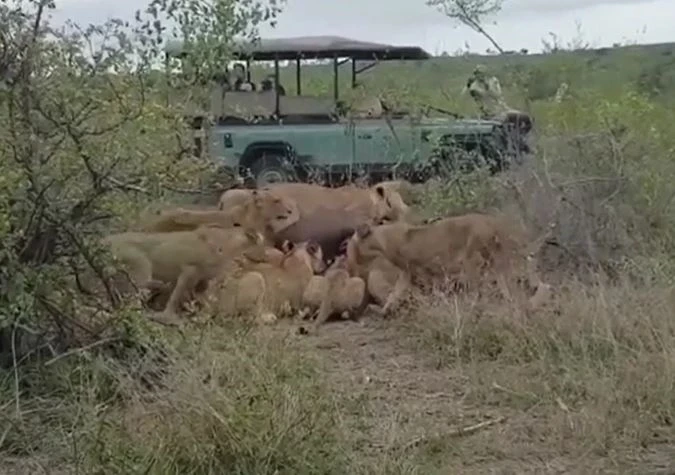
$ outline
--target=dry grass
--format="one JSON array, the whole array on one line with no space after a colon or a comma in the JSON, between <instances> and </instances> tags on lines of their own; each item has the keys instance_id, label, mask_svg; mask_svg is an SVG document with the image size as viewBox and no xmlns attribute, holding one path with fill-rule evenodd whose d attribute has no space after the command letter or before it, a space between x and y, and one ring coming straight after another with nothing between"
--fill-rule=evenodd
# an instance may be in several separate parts
<instances>
[{"instance_id":1,"label":"dry grass","mask_svg":"<svg viewBox=\"0 0 675 475\"><path fill-rule=\"evenodd\" d=\"M416 311L387 321L368 320L362 325L346 322L329 324L318 338L295 336L292 325L252 330L237 324L191 330L185 339L177 337L161 363L147 355L129 368L101 355L64 360L50 367L52 375L42 375L50 391L21 400L21 418L16 417L10 390L4 410L16 426L4 438L5 453L33 465L31 470L15 473L49 473L39 468L64 466L64 474L79 466L81 473L238 473L242 474L321 473L407 474L424 473L655 473L672 466L675 407L675 333L671 289L661 287L641 288L629 282L610 284L597 277L594 285L568 280L558 291L552 304L534 314L498 301L470 296L421 298L415 302ZM464 436L457 430L503 416L507 420Z\"/></svg>"},{"instance_id":2,"label":"dry grass","mask_svg":"<svg viewBox=\"0 0 675 475\"><path fill-rule=\"evenodd\" d=\"M672 318L672 290L665 288L637 288L629 284L608 285L600 282L592 286L570 282L560 289L551 307L528 316L521 309L472 299L468 296L424 302L417 314L406 317L406 323L421 337L418 343L420 349L433 352L441 365L451 367L467 376L471 393L466 402L480 406L498 406L507 415L532 413L538 420L532 429L544 430L542 444L578 457L588 454L602 456L659 442L673 442L673 418L675 414L675 323Z\"/></svg>"},{"instance_id":3,"label":"dry grass","mask_svg":"<svg viewBox=\"0 0 675 475\"><path fill-rule=\"evenodd\" d=\"M192 326L183 336L170 331L143 344L130 355L128 348L76 353L49 366L31 366L3 374L0 383L0 448L8 461L5 473L50 473L47 468L65 473L244 474L624 473L673 473L675 456L675 326L671 263L664 237L645 224L645 215L627 186L617 191L615 179L580 180L539 160L526 171L518 170L489 180L477 175L446 184L430 183L416 192L426 215L496 207L530 230L534 238L554 229L538 254L542 277L556 287L553 300L537 312L527 311L519 298L510 305L487 293L418 297L394 319L331 323L318 336L298 336L293 325L283 321L275 327L251 328L239 322L219 322L200 328Z\"/></svg>"}]
</instances>

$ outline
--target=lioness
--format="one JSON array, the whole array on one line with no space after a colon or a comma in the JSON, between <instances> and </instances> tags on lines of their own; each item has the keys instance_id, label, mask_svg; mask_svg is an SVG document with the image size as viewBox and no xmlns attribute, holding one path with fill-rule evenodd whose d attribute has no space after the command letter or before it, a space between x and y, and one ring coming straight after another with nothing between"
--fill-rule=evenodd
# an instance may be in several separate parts
<instances>
[{"instance_id":1,"label":"lioness","mask_svg":"<svg viewBox=\"0 0 675 475\"><path fill-rule=\"evenodd\" d=\"M345 259L345 267L350 276L362 278L366 285L366 293L370 303L367 307L376 313L384 316L394 307L410 286L410 278L409 274L392 263L380 249L372 250L361 244L359 233L365 233L369 226L361 226L348 241Z\"/></svg>"},{"instance_id":2,"label":"lioness","mask_svg":"<svg viewBox=\"0 0 675 475\"><path fill-rule=\"evenodd\" d=\"M163 211L154 221L143 227L145 232L165 232L191 230L202 225L211 224L226 228L237 226L266 232L269 228L272 233L280 231L297 221L299 217L298 209L294 201L270 191L262 190L249 190L235 206L229 207L225 210L217 209L196 210L180 208ZM244 190L228 190L232 191L246 191Z\"/></svg>"},{"instance_id":3,"label":"lioness","mask_svg":"<svg viewBox=\"0 0 675 475\"><path fill-rule=\"evenodd\" d=\"M300 309L304 290L314 274L325 270L321 248L317 243L307 242L296 244L287 241L283 247L284 257L278 262L265 262L243 265L241 272L223 280L215 296L215 303L218 313L237 314L252 312L257 318L267 322L273 322L278 316Z\"/></svg>"},{"instance_id":4,"label":"lioness","mask_svg":"<svg viewBox=\"0 0 675 475\"><path fill-rule=\"evenodd\" d=\"M402 218L408 214L408 208L395 190L390 190L385 186L377 185L369 189L358 188L351 185L335 189L299 183L270 185L272 190L297 202L300 216L298 220L275 234L277 247L286 240L297 242L309 240L317 241L321 245L326 262L330 261L340 253L340 244L353 233L357 226L364 223L375 223L385 220L395 221Z\"/></svg>"},{"instance_id":5,"label":"lioness","mask_svg":"<svg viewBox=\"0 0 675 475\"><path fill-rule=\"evenodd\" d=\"M504 225L498 218L485 214L475 213L441 219L425 225L412 225L400 222L375 226L363 225L356 231L349 244L350 262L354 271L358 272L369 271L375 263L381 264L386 261L396 266L403 272L397 280L397 289L394 296L390 298L386 305L390 307L401 292L408 285L407 280L413 280L419 283L429 283L440 277L451 278L458 284L476 283L486 268L492 268L501 272L505 271L512 258L518 256L520 244L513 236L506 232ZM506 293L503 281L500 279L500 289Z\"/></svg>"},{"instance_id":6,"label":"lioness","mask_svg":"<svg viewBox=\"0 0 675 475\"><path fill-rule=\"evenodd\" d=\"M254 190L248 189L229 189L224 192L220 197L218 205L219 210L226 211L233 207L242 205L248 200Z\"/></svg>"},{"instance_id":7,"label":"lioness","mask_svg":"<svg viewBox=\"0 0 675 475\"><path fill-rule=\"evenodd\" d=\"M373 222L390 221L396 221L405 217L408 213L409 209L394 186L376 185L365 189L351 185L335 188L303 183L276 183L265 187L293 200L297 203L301 219L307 217L322 209L344 210L366 216Z\"/></svg>"},{"instance_id":8,"label":"lioness","mask_svg":"<svg viewBox=\"0 0 675 475\"><path fill-rule=\"evenodd\" d=\"M257 231L240 228L225 229L205 226L192 231L181 231L170 233L129 232L111 235L103 239L103 243L109 246L115 259L123 265L132 280L138 287L153 290L162 290L166 284L173 285L173 290L161 315L153 317L165 324L179 324L177 313L184 298L200 284L206 283L223 272L232 259L244 253L254 259L262 261L266 258L263 236Z\"/></svg>"}]
</instances>

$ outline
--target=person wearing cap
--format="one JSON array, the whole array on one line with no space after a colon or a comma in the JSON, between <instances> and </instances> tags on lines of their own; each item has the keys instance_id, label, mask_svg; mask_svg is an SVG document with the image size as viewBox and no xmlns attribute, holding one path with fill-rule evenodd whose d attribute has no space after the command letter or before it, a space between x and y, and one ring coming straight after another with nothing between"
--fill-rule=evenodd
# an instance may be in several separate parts
<instances>
[{"instance_id":1,"label":"person wearing cap","mask_svg":"<svg viewBox=\"0 0 675 475\"><path fill-rule=\"evenodd\" d=\"M269 74L261 83L261 91L267 91L274 90L275 82L275 74ZM281 84L277 84L276 87L279 95L285 95L286 93L285 88Z\"/></svg>"},{"instance_id":2,"label":"person wearing cap","mask_svg":"<svg viewBox=\"0 0 675 475\"><path fill-rule=\"evenodd\" d=\"M477 65L473 71L472 75L469 77L465 88L477 104L479 108L482 118L492 118L496 116L507 112L509 109L503 98L501 87L498 79L494 76L488 76L484 65Z\"/></svg>"},{"instance_id":3,"label":"person wearing cap","mask_svg":"<svg viewBox=\"0 0 675 475\"><path fill-rule=\"evenodd\" d=\"M509 107L506 103L503 97L500 83L496 77L488 75L484 65L480 64L474 68L472 75L468 79L467 83L464 90L470 92L469 93L479 107L481 118L486 119L500 120L517 130L523 137L529 133L533 125L532 119L528 114ZM528 152L530 151L529 145L522 139L519 144L523 151Z\"/></svg>"}]
</instances>

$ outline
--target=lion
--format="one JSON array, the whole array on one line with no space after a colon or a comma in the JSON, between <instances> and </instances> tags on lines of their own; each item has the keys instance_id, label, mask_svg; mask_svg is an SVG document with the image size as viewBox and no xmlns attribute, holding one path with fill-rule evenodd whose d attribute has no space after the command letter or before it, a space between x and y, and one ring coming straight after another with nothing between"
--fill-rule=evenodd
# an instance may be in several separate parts
<instances>
[{"instance_id":1,"label":"lion","mask_svg":"<svg viewBox=\"0 0 675 475\"><path fill-rule=\"evenodd\" d=\"M519 244L518 240L505 231L504 223L496 217L486 214L472 213L464 215L445 218L423 225L412 225L408 223L391 223L375 226L364 225L357 229L354 239L358 244L358 248L361 255L381 254L397 266L420 276L457 275L465 271L472 273L487 265L502 265L505 257L518 250Z\"/></svg>"},{"instance_id":2,"label":"lion","mask_svg":"<svg viewBox=\"0 0 675 475\"><path fill-rule=\"evenodd\" d=\"M444 218L425 225L415 225L401 222L372 226L366 224L359 227L352 237L348 246L348 257L352 273L369 272L376 262L380 266L387 261L402 271L397 280L396 289L385 304L388 310L400 294L412 282L419 284L430 284L441 278L449 278L456 286L468 286L477 284L488 270L495 271L500 290L506 298L510 297L505 275L513 263L525 262L523 253L524 247L521 237L513 229L509 229L500 218L486 214L473 213L465 215Z\"/></svg>"},{"instance_id":3,"label":"lion","mask_svg":"<svg viewBox=\"0 0 675 475\"><path fill-rule=\"evenodd\" d=\"M281 316L300 309L303 293L312 276L325 270L321 247L316 243L311 241L295 244L288 241L283 246L284 257L278 262L255 262L242 265L240 271L223 280L211 300L217 313L232 315L250 313L261 321L268 323L275 321Z\"/></svg>"},{"instance_id":4,"label":"lion","mask_svg":"<svg viewBox=\"0 0 675 475\"><path fill-rule=\"evenodd\" d=\"M106 237L101 241L110 248L113 256L124 268L132 281L137 287L155 291L162 291L168 286L173 288L162 313L152 318L166 324L176 324L180 322L177 315L181 304L188 295L223 273L234 258L243 254L254 260L264 261L266 257L264 250L264 238L259 231L241 228L224 229L217 227L203 226L191 231L180 231L169 233L124 232Z\"/></svg>"},{"instance_id":5,"label":"lion","mask_svg":"<svg viewBox=\"0 0 675 475\"><path fill-rule=\"evenodd\" d=\"M348 185L336 188L332 188L303 183L277 183L268 185L265 189L269 189L295 201L299 210L300 217L304 218L312 215L320 209L345 210L349 212L353 212L367 216L371 222L396 221L404 218L409 212L409 208L394 187L375 185L369 188L362 188L352 185Z\"/></svg>"},{"instance_id":6,"label":"lion","mask_svg":"<svg viewBox=\"0 0 675 475\"><path fill-rule=\"evenodd\" d=\"M207 224L228 228L238 226L251 229L255 229L265 233L281 231L299 219L298 209L294 201L269 191L261 190L252 190L235 206L228 207L226 210L218 209L195 210L182 208L162 211L158 218L143 227L142 231L151 232L167 232L192 230L199 226ZM232 191L247 191L245 190L228 190Z\"/></svg>"},{"instance_id":7,"label":"lion","mask_svg":"<svg viewBox=\"0 0 675 475\"><path fill-rule=\"evenodd\" d=\"M312 277L303 294L303 311L298 315L301 319L314 312L318 312L315 322L315 329L327 321L329 317L338 314L344 319L355 319L363 309L366 301L366 284L362 278L350 276L347 270L346 256L339 256L323 275L316 275Z\"/></svg>"},{"instance_id":8,"label":"lion","mask_svg":"<svg viewBox=\"0 0 675 475\"><path fill-rule=\"evenodd\" d=\"M396 191L388 190L386 186L382 187L376 186L369 189L363 189L350 185L335 189L299 183L270 185L275 192L294 200L298 206L300 219L275 233L275 246L280 246L284 241L299 242L310 240L318 242L322 248L325 261L329 262L340 253L340 246L343 241L351 236L358 225L365 223L377 223L383 220L395 221L407 215L409 210Z\"/></svg>"},{"instance_id":9,"label":"lion","mask_svg":"<svg viewBox=\"0 0 675 475\"><path fill-rule=\"evenodd\" d=\"M247 202L247 201L255 190L249 189L229 189L223 193L220 197L218 204L218 210L226 211L234 207L239 206Z\"/></svg>"},{"instance_id":10,"label":"lion","mask_svg":"<svg viewBox=\"0 0 675 475\"><path fill-rule=\"evenodd\" d=\"M381 250L371 251L365 246L360 246L359 232L364 233L371 228L363 225L352 236L348 241L345 259L345 267L350 276L361 278L366 283L367 308L371 311L382 316L387 315L410 288L410 278L409 274L392 263Z\"/></svg>"}]
</instances>

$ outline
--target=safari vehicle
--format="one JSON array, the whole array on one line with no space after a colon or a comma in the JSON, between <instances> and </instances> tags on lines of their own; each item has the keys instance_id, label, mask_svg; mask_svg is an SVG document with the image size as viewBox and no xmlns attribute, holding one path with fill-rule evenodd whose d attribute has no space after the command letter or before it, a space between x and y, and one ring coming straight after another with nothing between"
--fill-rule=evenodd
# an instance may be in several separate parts
<instances>
[{"instance_id":1,"label":"safari vehicle","mask_svg":"<svg viewBox=\"0 0 675 475\"><path fill-rule=\"evenodd\" d=\"M296 95L286 95L279 92L278 86L264 91L241 91L215 84L211 85L209 109L192 113L194 128L201 131L207 142L206 153L236 175L249 179L248 183L263 187L266 183L285 181L305 181L322 177L326 183L334 183L366 175L374 181L395 177L423 181L441 172L475 165L478 160L484 159L495 172L504 168L520 149L508 124L493 120L468 119L433 107L428 108L443 113L444 117L417 116L401 111L391 111L377 98L364 101L365 105L348 107L339 99L338 74L341 65L351 63L351 88L357 87L357 76L376 65L379 60L426 60L432 56L419 47L397 46L359 41L333 36L320 36L260 40L254 44L238 45L233 58L245 62L245 74L249 83L251 78L250 61L273 61L275 84L279 85L279 61L294 61L296 66ZM331 59L333 67L333 98L302 95L301 61L311 59ZM172 42L165 47L167 58L183 56L180 42Z\"/></svg>"}]
</instances>

